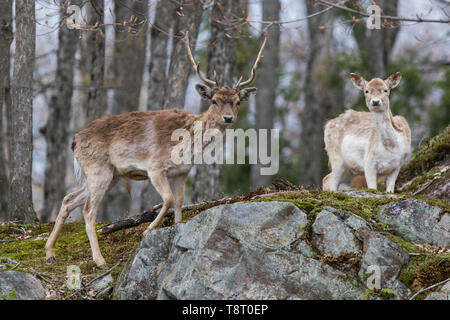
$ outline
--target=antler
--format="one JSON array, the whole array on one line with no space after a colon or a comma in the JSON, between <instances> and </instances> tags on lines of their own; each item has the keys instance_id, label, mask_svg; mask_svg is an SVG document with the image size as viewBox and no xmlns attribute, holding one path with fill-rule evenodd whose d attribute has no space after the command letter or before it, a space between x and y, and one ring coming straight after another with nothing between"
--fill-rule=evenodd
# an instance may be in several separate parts
<instances>
[{"instance_id":1,"label":"antler","mask_svg":"<svg viewBox=\"0 0 450 320\"><path fill-rule=\"evenodd\" d=\"M210 80L205 77L201 72L200 69L200 65L199 63L197 64L194 59L190 48L188 32L186 32L185 37L185 45L188 59L201 80L210 85L215 86L219 86L219 84L217 76L215 71L214 70L214 75L215 81Z\"/></svg>"},{"instance_id":2,"label":"antler","mask_svg":"<svg viewBox=\"0 0 450 320\"><path fill-rule=\"evenodd\" d=\"M258 65L262 57L262 54L266 44L267 40L267 34L265 34L265 37L262 45L259 52L256 60L253 67L252 66L251 74L250 78L246 81L242 82L242 75L240 78L238 82L235 87L237 89L238 89L251 83L254 79L256 75L256 70L258 67Z\"/></svg>"}]
</instances>

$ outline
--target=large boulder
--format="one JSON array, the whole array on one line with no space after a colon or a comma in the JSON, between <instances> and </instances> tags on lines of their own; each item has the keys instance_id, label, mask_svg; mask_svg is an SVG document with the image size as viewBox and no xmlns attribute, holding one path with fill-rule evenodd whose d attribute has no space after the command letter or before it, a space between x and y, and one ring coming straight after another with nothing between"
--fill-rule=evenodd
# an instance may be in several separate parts
<instances>
[{"instance_id":1,"label":"large boulder","mask_svg":"<svg viewBox=\"0 0 450 320\"><path fill-rule=\"evenodd\" d=\"M4 271L0 272L0 300L40 300L45 298L46 296L45 290L40 281L34 276L28 273L17 271Z\"/></svg>"},{"instance_id":2,"label":"large boulder","mask_svg":"<svg viewBox=\"0 0 450 320\"><path fill-rule=\"evenodd\" d=\"M388 225L399 233L403 237L409 240L420 243L427 243L444 247L450 247L450 218L448 214L441 215L442 209L437 206L432 206L425 202L415 199L407 199L402 201L390 203L380 209L379 220Z\"/></svg>"},{"instance_id":3,"label":"large boulder","mask_svg":"<svg viewBox=\"0 0 450 320\"><path fill-rule=\"evenodd\" d=\"M312 224L313 238L314 244L323 255L332 255L337 256L344 253L358 252L362 249L362 245L355 235L352 232L352 225L355 229L359 229L363 227L368 227L364 220L357 218L352 214L345 216L345 211L335 209L326 206L322 211L318 213L314 223Z\"/></svg>"},{"instance_id":4,"label":"large boulder","mask_svg":"<svg viewBox=\"0 0 450 320\"><path fill-rule=\"evenodd\" d=\"M114 299L361 299L368 288L358 276L364 247L371 248L366 263L383 262L380 257L374 257L378 253L385 254L383 241L371 241L367 246L362 243L372 229L364 220L348 212L326 207L316 215L316 222L309 221L305 213L290 202L266 202L238 203L219 206L206 210L185 224L154 230L143 239L133 258L129 261L120 278L114 294ZM325 238L323 228L327 223L323 218L329 218L339 225L335 231L347 233L347 237L337 237L339 244L334 247L324 244L320 250L310 243L310 238L318 243ZM399 286L395 281L397 271L389 270L390 283L385 282L401 299L406 290L397 290ZM361 259L352 260L356 265L351 272L343 267L346 254L359 254ZM392 254L398 249L399 259L391 259L396 268L408 259L400 248L394 248ZM386 239L374 232L380 239ZM376 249L378 242L381 247Z\"/></svg>"}]
</instances>

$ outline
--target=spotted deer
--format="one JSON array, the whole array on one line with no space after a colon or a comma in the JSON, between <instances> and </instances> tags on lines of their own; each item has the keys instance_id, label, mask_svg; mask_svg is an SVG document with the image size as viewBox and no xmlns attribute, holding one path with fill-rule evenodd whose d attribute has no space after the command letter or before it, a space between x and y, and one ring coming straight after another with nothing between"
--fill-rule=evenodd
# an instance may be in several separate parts
<instances>
[{"instance_id":1,"label":"spotted deer","mask_svg":"<svg viewBox=\"0 0 450 320\"><path fill-rule=\"evenodd\" d=\"M332 172L323 179L323 190L337 191L341 184L350 182L350 186L361 188L366 186L370 189L377 189L377 182L386 178L386 192L394 192L395 184L401 166L409 160L411 152L411 132L406 119L401 116L393 116L391 112L389 98L390 91L400 83L401 73L396 73L384 80L377 78L368 81L352 72L351 79L355 86L364 92L367 106L370 112L358 112L349 110L326 123L324 132L325 148L328 154ZM365 181L361 179L364 175Z\"/></svg>"},{"instance_id":2,"label":"spotted deer","mask_svg":"<svg viewBox=\"0 0 450 320\"><path fill-rule=\"evenodd\" d=\"M174 207L176 224L182 220L182 208L186 180L192 164L175 164L171 158L172 149L180 142L171 140L172 133L177 129L185 129L193 136L194 124L200 121L204 130L211 129L218 129L222 132L236 121L241 102L248 100L251 94L257 92L255 87L243 88L253 82L267 39L265 38L252 69L250 78L244 82L241 77L235 87L221 86L214 72L214 81L205 77L200 70L200 65L194 61L190 48L188 35L186 32L185 43L188 59L200 78L206 85L197 84L196 89L202 98L211 102L207 111L197 116L179 109L172 109L153 111L137 111L116 115L108 115L94 121L74 136L72 147L74 154L75 171L83 182L79 188L65 196L54 226L45 246L47 262L56 262L54 247L63 225L70 212L84 204L83 215L94 261L101 268L107 268L99 247L95 226L97 210L104 195L110 189L121 179L143 180L149 179L163 200L163 205L157 217L145 230L144 235L159 226L169 208Z\"/></svg>"}]
</instances>

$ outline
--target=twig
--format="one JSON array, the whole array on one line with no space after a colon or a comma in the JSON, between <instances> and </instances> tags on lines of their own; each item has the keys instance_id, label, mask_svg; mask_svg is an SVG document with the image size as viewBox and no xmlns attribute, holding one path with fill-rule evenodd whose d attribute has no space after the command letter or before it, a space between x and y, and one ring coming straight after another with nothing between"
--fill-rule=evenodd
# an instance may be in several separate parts
<instances>
[{"instance_id":1,"label":"twig","mask_svg":"<svg viewBox=\"0 0 450 320\"><path fill-rule=\"evenodd\" d=\"M431 180L431 181L427 183L422 187L418 190L413 193L413 195L417 195L419 194L428 188L436 179L435 179Z\"/></svg>"},{"instance_id":2,"label":"twig","mask_svg":"<svg viewBox=\"0 0 450 320\"><path fill-rule=\"evenodd\" d=\"M418 295L421 293L422 293L428 290L436 287L440 285L444 284L449 281L450 281L450 278L447 279L438 283L432 285L428 287L424 288L420 290L411 297L410 300L412 300Z\"/></svg>"},{"instance_id":3,"label":"twig","mask_svg":"<svg viewBox=\"0 0 450 320\"><path fill-rule=\"evenodd\" d=\"M391 16L381 15L380 18L383 19L394 21L418 22L423 23L446 23L446 24L450 23L450 19L445 20L443 19L426 19L418 17L416 18L412 18L395 16ZM321 0L317 0L324 5L327 5L333 7L349 12L360 15L366 17L370 17L370 14L344 6L345 5L336 4L329 1Z\"/></svg>"},{"instance_id":4,"label":"twig","mask_svg":"<svg viewBox=\"0 0 450 320\"><path fill-rule=\"evenodd\" d=\"M77 295L81 294L83 292L87 289L88 289L91 284L107 275L113 271L111 270L113 270L123 262L122 258L121 260L108 270L100 275L96 277L90 281L85 285L83 285L83 288L76 290L71 294L70 298L72 298Z\"/></svg>"},{"instance_id":5,"label":"twig","mask_svg":"<svg viewBox=\"0 0 450 320\"><path fill-rule=\"evenodd\" d=\"M102 274L96 277L87 283L85 287L88 288L91 284L97 280L101 279L102 278L112 272L112 271L124 261L121 260L112 267L108 270Z\"/></svg>"}]
</instances>

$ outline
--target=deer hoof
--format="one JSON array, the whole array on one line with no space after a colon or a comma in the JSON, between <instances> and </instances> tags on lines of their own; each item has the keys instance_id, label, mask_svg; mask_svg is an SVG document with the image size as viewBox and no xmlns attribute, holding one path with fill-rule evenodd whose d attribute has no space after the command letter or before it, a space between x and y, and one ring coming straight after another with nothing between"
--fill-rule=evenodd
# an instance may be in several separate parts
<instances>
[{"instance_id":1,"label":"deer hoof","mask_svg":"<svg viewBox=\"0 0 450 320\"><path fill-rule=\"evenodd\" d=\"M46 259L47 263L55 263L57 261L56 258L57 257L51 257Z\"/></svg>"}]
</instances>

